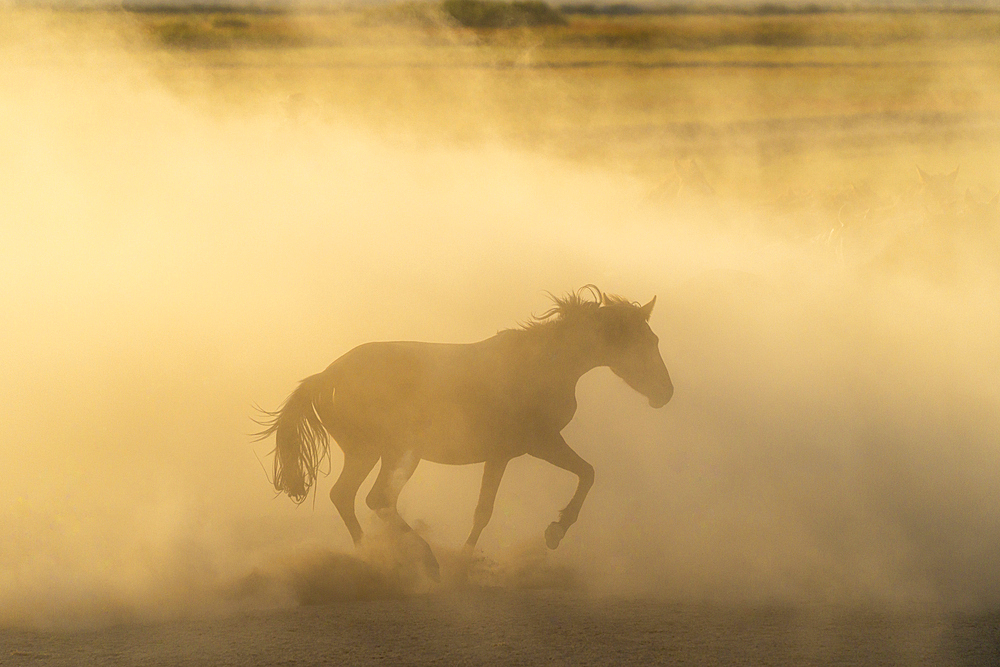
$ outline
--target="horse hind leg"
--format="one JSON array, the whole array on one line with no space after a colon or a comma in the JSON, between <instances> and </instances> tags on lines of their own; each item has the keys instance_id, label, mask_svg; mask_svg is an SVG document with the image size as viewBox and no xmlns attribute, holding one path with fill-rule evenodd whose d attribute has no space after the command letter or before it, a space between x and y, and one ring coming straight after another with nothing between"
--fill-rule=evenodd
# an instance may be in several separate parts
<instances>
[{"instance_id":1,"label":"horse hind leg","mask_svg":"<svg viewBox=\"0 0 1000 667\"><path fill-rule=\"evenodd\" d=\"M368 506L390 525L414 538L422 554L422 560L428 575L435 581L440 580L440 567L428 543L414 531L398 513L397 501L403 487L413 474L420 460L414 453L408 452L400 456L390 455L382 455L382 466L374 484L366 500Z\"/></svg>"},{"instance_id":2,"label":"horse hind leg","mask_svg":"<svg viewBox=\"0 0 1000 667\"><path fill-rule=\"evenodd\" d=\"M355 512L355 501L358 490L373 468L378 460L378 455L374 453L345 451L343 470L330 492L330 497L349 531L353 540L356 545L362 540L363 534Z\"/></svg>"}]
</instances>

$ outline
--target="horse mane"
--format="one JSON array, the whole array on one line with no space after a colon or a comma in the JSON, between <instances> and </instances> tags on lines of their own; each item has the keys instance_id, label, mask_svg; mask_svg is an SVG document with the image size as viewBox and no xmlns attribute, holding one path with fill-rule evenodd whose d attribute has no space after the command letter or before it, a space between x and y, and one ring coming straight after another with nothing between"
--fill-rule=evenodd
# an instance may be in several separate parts
<instances>
[{"instance_id":1,"label":"horse mane","mask_svg":"<svg viewBox=\"0 0 1000 667\"><path fill-rule=\"evenodd\" d=\"M548 310L540 315L532 316L530 320L521 325L520 330L526 331L548 326L562 322L577 320L593 316L602 308L614 308L627 312L633 310L637 311L641 308L641 304L618 295L603 293L596 285L588 284L573 292L569 292L561 297L548 293L554 305Z\"/></svg>"}]
</instances>

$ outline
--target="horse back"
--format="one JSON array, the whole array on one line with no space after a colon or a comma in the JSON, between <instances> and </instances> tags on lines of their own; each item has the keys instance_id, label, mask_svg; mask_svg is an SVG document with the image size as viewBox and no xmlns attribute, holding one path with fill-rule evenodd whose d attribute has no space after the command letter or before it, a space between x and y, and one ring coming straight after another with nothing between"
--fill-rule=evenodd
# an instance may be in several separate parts
<instances>
[{"instance_id":1,"label":"horse back","mask_svg":"<svg viewBox=\"0 0 1000 667\"><path fill-rule=\"evenodd\" d=\"M574 385L560 389L546 379L544 369L501 335L473 344L450 344L411 342L383 342L360 345L336 361L329 369L335 375L332 423L328 428L343 447L343 440L374 440L385 445L415 450L423 458L444 463L472 463L485 460L502 448L504 455L515 456L525 453L533 436L563 429L575 410Z\"/></svg>"}]
</instances>

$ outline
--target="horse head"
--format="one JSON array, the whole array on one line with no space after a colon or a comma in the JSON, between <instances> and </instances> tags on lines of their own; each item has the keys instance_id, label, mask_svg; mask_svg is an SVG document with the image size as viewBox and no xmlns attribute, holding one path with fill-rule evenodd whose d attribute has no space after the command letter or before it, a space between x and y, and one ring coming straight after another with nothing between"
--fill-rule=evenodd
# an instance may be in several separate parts
<instances>
[{"instance_id":1,"label":"horse head","mask_svg":"<svg viewBox=\"0 0 1000 667\"><path fill-rule=\"evenodd\" d=\"M667 404L673 395L673 386L667 369L658 348L658 338L649 326L648 321L656 300L655 296L647 305L640 306L620 298L603 295L603 307L598 310L600 332L605 348L605 357L609 368L635 390L647 398L651 407L660 408Z\"/></svg>"}]
</instances>

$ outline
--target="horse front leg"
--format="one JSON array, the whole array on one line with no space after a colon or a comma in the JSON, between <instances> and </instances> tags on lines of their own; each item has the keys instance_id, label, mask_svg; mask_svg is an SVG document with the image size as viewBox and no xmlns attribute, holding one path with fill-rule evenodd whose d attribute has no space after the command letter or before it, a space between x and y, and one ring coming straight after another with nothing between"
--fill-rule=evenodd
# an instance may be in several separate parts
<instances>
[{"instance_id":1,"label":"horse front leg","mask_svg":"<svg viewBox=\"0 0 1000 667\"><path fill-rule=\"evenodd\" d=\"M483 530L491 518L498 489L508 462L507 458L500 460L486 460L484 467L484 471L481 489L474 515L474 524L470 535L466 543L466 550L471 551L475 546Z\"/></svg>"},{"instance_id":2,"label":"horse front leg","mask_svg":"<svg viewBox=\"0 0 1000 667\"><path fill-rule=\"evenodd\" d=\"M545 532L546 544L551 549L556 549L569 527L576 522L585 499L594 482L594 468L571 448L559 434L557 437L540 444L528 452L532 455L579 476L575 494L565 508L561 511L559 520L550 524Z\"/></svg>"}]
</instances>

